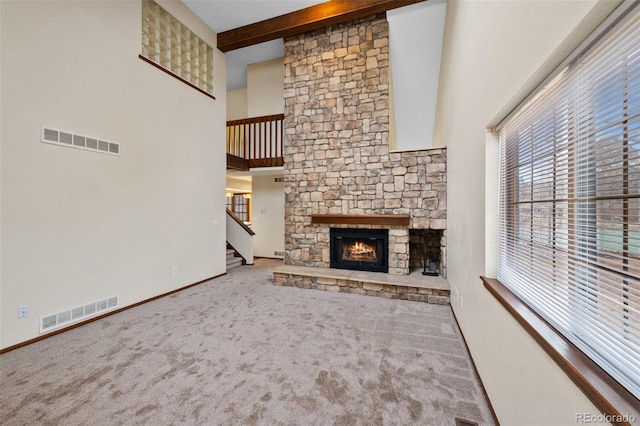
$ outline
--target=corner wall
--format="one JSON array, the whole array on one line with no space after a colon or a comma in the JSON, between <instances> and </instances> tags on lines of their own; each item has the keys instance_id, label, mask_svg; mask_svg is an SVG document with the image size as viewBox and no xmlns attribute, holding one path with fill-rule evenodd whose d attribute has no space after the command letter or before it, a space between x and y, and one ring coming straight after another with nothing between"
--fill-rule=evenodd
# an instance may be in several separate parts
<instances>
[{"instance_id":1,"label":"corner wall","mask_svg":"<svg viewBox=\"0 0 640 426\"><path fill-rule=\"evenodd\" d=\"M284 184L282 181L282 174L277 175L259 176L252 176L252 197L251 201L252 217L251 215L252 228L256 234L254 237L254 255L258 257L282 258L284 250L284 225L285 217L284 194ZM276 178L280 178L278 182Z\"/></svg>"},{"instance_id":2,"label":"corner wall","mask_svg":"<svg viewBox=\"0 0 640 426\"><path fill-rule=\"evenodd\" d=\"M496 187L485 188L485 181L496 183L494 162L484 154L495 155L495 140L485 129L514 98L524 98L523 87L532 87L531 79L539 76L535 71L546 67L543 74L552 71L551 59L557 59L570 53L566 39L585 37L616 6L617 2L571 1L521 1L515 2L493 1L450 1L448 5L436 127L436 146L446 146L448 155L448 216L447 230L448 278L453 294L459 293L459 298L452 297L451 303L498 418L504 425L563 425L576 424L576 413L598 414L598 410L509 314L483 287L479 275L492 272L492 265L485 266L485 257L495 260L495 208L485 211L485 203L495 200Z\"/></svg>"},{"instance_id":3,"label":"corner wall","mask_svg":"<svg viewBox=\"0 0 640 426\"><path fill-rule=\"evenodd\" d=\"M213 221L224 224L225 153L225 56L214 49L216 101L139 59L141 36L141 6L139 1L53 1L5 2L1 3L1 151L1 312L0 347L7 347L38 336L40 317L117 294L122 307L225 272L224 226L213 226ZM117 142L121 148L120 157L40 143L42 125ZM179 1L164 1L160 4L215 48L216 36ZM18 319L17 309L24 304L30 308L28 318Z\"/></svg>"},{"instance_id":4,"label":"corner wall","mask_svg":"<svg viewBox=\"0 0 640 426\"><path fill-rule=\"evenodd\" d=\"M283 58L277 58L272 60L247 65L247 109L248 117L255 117L283 113L284 109L283 62Z\"/></svg>"},{"instance_id":5,"label":"corner wall","mask_svg":"<svg viewBox=\"0 0 640 426\"><path fill-rule=\"evenodd\" d=\"M390 123L394 128L390 136L392 150L406 151L432 148L438 89L447 1L441 0L430 0L387 11L389 26L390 57L392 88L391 86L392 103Z\"/></svg>"},{"instance_id":6,"label":"corner wall","mask_svg":"<svg viewBox=\"0 0 640 426\"><path fill-rule=\"evenodd\" d=\"M233 90L227 92L227 121L243 119L248 117L247 98L247 88L243 88L239 89Z\"/></svg>"}]
</instances>

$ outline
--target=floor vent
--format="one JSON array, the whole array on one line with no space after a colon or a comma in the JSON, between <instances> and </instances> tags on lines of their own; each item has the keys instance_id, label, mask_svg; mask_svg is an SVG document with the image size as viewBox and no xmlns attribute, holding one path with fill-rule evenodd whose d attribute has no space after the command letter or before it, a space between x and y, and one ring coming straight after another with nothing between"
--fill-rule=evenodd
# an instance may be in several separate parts
<instances>
[{"instance_id":1,"label":"floor vent","mask_svg":"<svg viewBox=\"0 0 640 426\"><path fill-rule=\"evenodd\" d=\"M65 131L42 126L41 142L45 143L85 150L113 155L120 155L120 146L118 143L110 142L91 137L80 135Z\"/></svg>"},{"instance_id":2,"label":"floor vent","mask_svg":"<svg viewBox=\"0 0 640 426\"><path fill-rule=\"evenodd\" d=\"M58 328L66 326L106 312L114 309L118 307L118 296L114 296L105 299L90 303L85 305L72 308L68 310L45 316L40 317L40 333L44 333Z\"/></svg>"},{"instance_id":3,"label":"floor vent","mask_svg":"<svg viewBox=\"0 0 640 426\"><path fill-rule=\"evenodd\" d=\"M473 422L471 421L458 418L455 418L455 425L458 426L478 426L478 424L477 422Z\"/></svg>"}]
</instances>

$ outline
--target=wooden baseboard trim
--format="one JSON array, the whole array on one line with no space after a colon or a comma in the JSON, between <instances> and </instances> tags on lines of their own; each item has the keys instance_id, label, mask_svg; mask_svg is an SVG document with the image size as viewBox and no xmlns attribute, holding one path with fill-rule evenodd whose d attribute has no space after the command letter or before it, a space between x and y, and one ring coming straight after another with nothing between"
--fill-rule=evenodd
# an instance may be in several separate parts
<instances>
[{"instance_id":1,"label":"wooden baseboard trim","mask_svg":"<svg viewBox=\"0 0 640 426\"><path fill-rule=\"evenodd\" d=\"M7 347L0 350L0 355L14 350L37 342L87 324L113 315L124 311L159 299L179 292L219 277L226 275L226 272L221 274L208 278L202 280L168 292L135 303L88 319L72 325L58 329L49 333L41 335L35 338Z\"/></svg>"},{"instance_id":2,"label":"wooden baseboard trim","mask_svg":"<svg viewBox=\"0 0 640 426\"><path fill-rule=\"evenodd\" d=\"M576 385L606 417L606 422L618 425L630 425L640 418L640 405L638 400L628 391L572 343L561 334L550 324L530 308L512 292L497 279L481 277L485 287L549 355Z\"/></svg>"},{"instance_id":3,"label":"wooden baseboard trim","mask_svg":"<svg viewBox=\"0 0 640 426\"><path fill-rule=\"evenodd\" d=\"M463 342L471 363L476 375L477 376L485 398L487 401L490 411L496 426L500 426L500 424L496 414L493 406L487 392L481 377L479 373L475 362L471 354L465 337L454 311L452 307L450 306L454 319L462 337Z\"/></svg>"},{"instance_id":4,"label":"wooden baseboard trim","mask_svg":"<svg viewBox=\"0 0 640 426\"><path fill-rule=\"evenodd\" d=\"M208 97L214 100L217 99L213 95L201 89L192 83L179 76L151 60L143 55L139 54L138 57L145 62L151 65L173 77Z\"/></svg>"}]
</instances>

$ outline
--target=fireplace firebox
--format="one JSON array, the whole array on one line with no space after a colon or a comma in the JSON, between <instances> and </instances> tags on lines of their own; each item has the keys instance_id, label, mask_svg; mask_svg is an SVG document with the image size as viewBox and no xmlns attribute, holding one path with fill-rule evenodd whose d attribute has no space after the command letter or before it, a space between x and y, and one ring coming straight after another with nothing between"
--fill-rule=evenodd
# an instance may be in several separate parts
<instances>
[{"instance_id":1,"label":"fireplace firebox","mask_svg":"<svg viewBox=\"0 0 640 426\"><path fill-rule=\"evenodd\" d=\"M362 229L340 228L330 228L330 268L380 272L388 272L388 229Z\"/></svg>"}]
</instances>

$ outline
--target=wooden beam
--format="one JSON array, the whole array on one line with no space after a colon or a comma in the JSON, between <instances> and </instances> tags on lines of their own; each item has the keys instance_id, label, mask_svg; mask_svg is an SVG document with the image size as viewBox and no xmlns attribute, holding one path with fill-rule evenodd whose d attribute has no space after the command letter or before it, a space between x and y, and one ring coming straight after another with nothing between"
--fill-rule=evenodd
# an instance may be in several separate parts
<instances>
[{"instance_id":1,"label":"wooden beam","mask_svg":"<svg viewBox=\"0 0 640 426\"><path fill-rule=\"evenodd\" d=\"M217 34L217 47L222 53L272 40L291 36L332 25L346 22L384 12L399 7L421 2L426 0L332 0L297 11L234 29L222 32Z\"/></svg>"}]
</instances>

